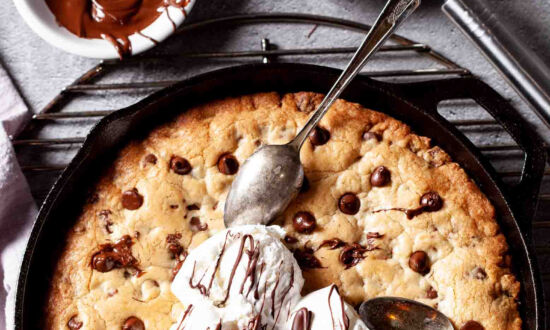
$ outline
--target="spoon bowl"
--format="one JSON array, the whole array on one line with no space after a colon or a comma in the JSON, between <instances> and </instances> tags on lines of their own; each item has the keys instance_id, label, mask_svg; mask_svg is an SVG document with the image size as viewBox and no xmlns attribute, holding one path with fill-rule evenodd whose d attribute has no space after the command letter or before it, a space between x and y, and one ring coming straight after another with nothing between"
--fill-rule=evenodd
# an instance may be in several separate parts
<instances>
[{"instance_id":1,"label":"spoon bowl","mask_svg":"<svg viewBox=\"0 0 550 330\"><path fill-rule=\"evenodd\" d=\"M359 314L369 329L381 329L434 330L453 330L454 328L449 319L443 314L429 306L409 299L394 297L382 297L372 299L362 303L359 309Z\"/></svg>"},{"instance_id":2,"label":"spoon bowl","mask_svg":"<svg viewBox=\"0 0 550 330\"><path fill-rule=\"evenodd\" d=\"M284 145L267 145L260 148L245 161L233 182L226 201L224 212L224 222L227 228L238 225L253 224L261 224L266 225L278 216L296 196L303 182L304 176L304 171L299 158L299 153L292 144Z\"/></svg>"}]
</instances>

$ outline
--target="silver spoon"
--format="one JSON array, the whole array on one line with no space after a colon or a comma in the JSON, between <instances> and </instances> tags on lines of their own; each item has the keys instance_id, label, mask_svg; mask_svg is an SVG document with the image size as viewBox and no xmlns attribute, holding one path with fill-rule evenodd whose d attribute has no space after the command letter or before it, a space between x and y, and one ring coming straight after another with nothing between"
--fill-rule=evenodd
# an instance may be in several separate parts
<instances>
[{"instance_id":1,"label":"silver spoon","mask_svg":"<svg viewBox=\"0 0 550 330\"><path fill-rule=\"evenodd\" d=\"M389 330L393 329L420 330L453 330L454 328L449 319L444 315L431 307L409 299L394 297L381 297L372 299L362 303L359 309L359 313L368 328L372 330L385 329Z\"/></svg>"},{"instance_id":2,"label":"silver spoon","mask_svg":"<svg viewBox=\"0 0 550 330\"><path fill-rule=\"evenodd\" d=\"M248 158L241 168L232 184L225 204L224 219L226 227L247 224L268 224L284 211L288 205L295 197L303 182L304 174L299 154L301 146L334 102L366 63L371 56L403 21L419 6L421 0L389 0L375 23L348 65L306 124L292 141L284 145L267 145L260 148Z\"/></svg>"}]
</instances>

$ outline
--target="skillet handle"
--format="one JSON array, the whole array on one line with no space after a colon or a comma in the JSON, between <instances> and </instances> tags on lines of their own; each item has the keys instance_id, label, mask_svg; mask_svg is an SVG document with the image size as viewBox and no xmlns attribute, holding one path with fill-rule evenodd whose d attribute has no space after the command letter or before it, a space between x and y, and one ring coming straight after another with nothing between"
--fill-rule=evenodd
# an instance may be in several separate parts
<instances>
[{"instance_id":1,"label":"skillet handle","mask_svg":"<svg viewBox=\"0 0 550 330\"><path fill-rule=\"evenodd\" d=\"M513 186L508 185L507 196L519 218L524 219L520 224L524 233L531 233L531 225L537 205L540 186L544 173L545 165L547 156L544 143L534 130L504 98L489 86L477 78L471 77L464 77L450 79L395 85L398 93L418 106L423 110L429 112L440 119L445 120L437 111L437 105L442 101L456 99L472 99L489 113L511 136L525 154L523 167L519 183Z\"/></svg>"}]
</instances>

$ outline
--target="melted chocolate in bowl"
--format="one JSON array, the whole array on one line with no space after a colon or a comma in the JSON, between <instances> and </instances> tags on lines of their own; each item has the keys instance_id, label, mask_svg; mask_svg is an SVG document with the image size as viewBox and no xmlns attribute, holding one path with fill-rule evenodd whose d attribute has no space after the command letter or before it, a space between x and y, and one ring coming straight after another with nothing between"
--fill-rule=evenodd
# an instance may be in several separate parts
<instances>
[{"instance_id":1,"label":"melted chocolate in bowl","mask_svg":"<svg viewBox=\"0 0 550 330\"><path fill-rule=\"evenodd\" d=\"M104 39L110 42L116 49L120 58L131 54L132 49L128 36L138 33L156 43L154 40L144 35L140 32L156 20L170 5L180 9L185 13L185 7L191 0L74 0L45 0L48 6L56 18L57 23L79 37L90 39ZM171 24L175 27L173 20Z\"/></svg>"}]
</instances>

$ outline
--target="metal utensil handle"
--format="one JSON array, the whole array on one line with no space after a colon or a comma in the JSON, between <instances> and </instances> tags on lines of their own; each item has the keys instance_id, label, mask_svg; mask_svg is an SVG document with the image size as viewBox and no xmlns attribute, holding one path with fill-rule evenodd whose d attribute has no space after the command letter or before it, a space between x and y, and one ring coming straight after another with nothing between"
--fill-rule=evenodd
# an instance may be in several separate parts
<instances>
[{"instance_id":1,"label":"metal utensil handle","mask_svg":"<svg viewBox=\"0 0 550 330\"><path fill-rule=\"evenodd\" d=\"M549 67L505 28L494 14L481 0L447 0L442 9L457 26L473 41L523 98L530 104L546 126L550 129L550 71Z\"/></svg>"},{"instance_id":2,"label":"metal utensil handle","mask_svg":"<svg viewBox=\"0 0 550 330\"><path fill-rule=\"evenodd\" d=\"M294 147L299 150L312 129L316 126L334 102L362 68L367 61L393 32L420 4L420 0L389 0L383 10L353 57L345 70L339 77L336 82L316 110L302 129L295 138L289 145Z\"/></svg>"}]
</instances>

